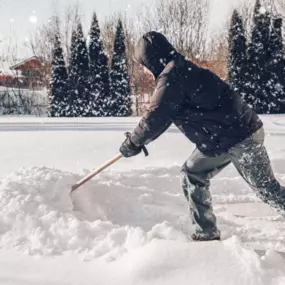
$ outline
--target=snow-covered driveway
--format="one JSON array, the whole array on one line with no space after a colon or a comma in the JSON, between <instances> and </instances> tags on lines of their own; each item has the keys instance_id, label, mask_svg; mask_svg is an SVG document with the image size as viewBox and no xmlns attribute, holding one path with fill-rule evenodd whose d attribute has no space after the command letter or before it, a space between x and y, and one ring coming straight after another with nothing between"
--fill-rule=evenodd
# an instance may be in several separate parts
<instances>
[{"instance_id":1,"label":"snow-covered driveway","mask_svg":"<svg viewBox=\"0 0 285 285\"><path fill-rule=\"evenodd\" d=\"M69 193L70 186L85 174L116 154L126 131L131 131L139 119L51 119L29 118L0 118L0 149L1 153L0 176L0 284L22 285L31 284L104 284L108 285L153 284L180 284L221 285L228 284L285 285L285 219L260 202L242 180L233 167L227 168L213 180L211 192L223 238L223 242L195 243L188 240L189 226L187 207L179 185L179 168L195 147L173 127L159 139L149 146L150 157L146 158L142 156L122 160L78 191L74 198L78 212L74 212ZM266 143L277 178L285 185L285 116L268 116L263 118L267 132Z\"/></svg>"}]
</instances>

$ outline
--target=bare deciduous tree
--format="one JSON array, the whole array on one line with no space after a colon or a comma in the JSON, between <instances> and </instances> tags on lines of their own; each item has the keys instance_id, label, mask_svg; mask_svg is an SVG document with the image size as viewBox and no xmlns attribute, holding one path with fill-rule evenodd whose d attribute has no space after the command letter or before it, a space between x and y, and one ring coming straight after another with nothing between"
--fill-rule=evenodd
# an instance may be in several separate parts
<instances>
[{"instance_id":1,"label":"bare deciduous tree","mask_svg":"<svg viewBox=\"0 0 285 285\"><path fill-rule=\"evenodd\" d=\"M101 28L101 33L103 41L109 60L109 64L111 64L112 57L113 53L113 47L115 35L116 27L120 18L124 26L126 50L128 63L129 74L131 79L131 86L133 94L138 95L141 93L141 77L145 73L141 72L141 68L137 62L136 63L133 57L136 40L140 36L136 33L138 32L135 28L136 22L133 21L133 19L128 18L126 14L118 13L119 14L114 14L108 17L104 22ZM148 91L150 94L153 90L153 84L150 84ZM143 90L146 91L146 85Z\"/></svg>"},{"instance_id":2,"label":"bare deciduous tree","mask_svg":"<svg viewBox=\"0 0 285 285\"><path fill-rule=\"evenodd\" d=\"M174 45L178 51L190 58L202 58L206 56L206 44L207 40L206 37L208 26L209 2L208 0L178 0L174 1L170 0L157 0L155 6L153 7L146 6L139 14L137 19L138 33L141 34L151 30L156 30L161 32L167 36Z\"/></svg>"},{"instance_id":3,"label":"bare deciduous tree","mask_svg":"<svg viewBox=\"0 0 285 285\"><path fill-rule=\"evenodd\" d=\"M281 17L285 18L285 4L284 0L264 0L260 3L262 3L267 10L268 10L275 16Z\"/></svg>"},{"instance_id":4,"label":"bare deciduous tree","mask_svg":"<svg viewBox=\"0 0 285 285\"><path fill-rule=\"evenodd\" d=\"M31 35L27 44L33 55L34 55L42 59L43 65L43 70L42 70L44 81L45 79L44 85L47 86L49 81L50 66L52 59L53 42L56 35L60 34L61 40L63 46L65 58L67 64L69 63L70 53L70 48L71 34L74 27L80 17L79 8L78 4L68 6L65 10L64 16L62 19L59 15L55 9L55 11L53 16L49 19L47 23L43 24L33 35Z\"/></svg>"},{"instance_id":5,"label":"bare deciduous tree","mask_svg":"<svg viewBox=\"0 0 285 285\"><path fill-rule=\"evenodd\" d=\"M118 21L121 17L121 15L119 14L112 14L111 16L107 17L101 26L101 35L104 45L105 49L109 59L113 58L112 57L114 40L115 38L116 27L118 23Z\"/></svg>"}]
</instances>

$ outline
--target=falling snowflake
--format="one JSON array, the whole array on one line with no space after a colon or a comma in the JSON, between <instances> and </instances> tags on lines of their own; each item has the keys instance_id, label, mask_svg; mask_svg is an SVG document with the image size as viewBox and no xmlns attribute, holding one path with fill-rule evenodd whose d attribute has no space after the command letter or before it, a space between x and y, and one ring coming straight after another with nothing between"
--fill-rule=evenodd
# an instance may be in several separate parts
<instances>
[{"instance_id":1,"label":"falling snowflake","mask_svg":"<svg viewBox=\"0 0 285 285\"><path fill-rule=\"evenodd\" d=\"M260 14L265 14L266 12L266 8L262 6L259 11Z\"/></svg>"},{"instance_id":2,"label":"falling snowflake","mask_svg":"<svg viewBox=\"0 0 285 285\"><path fill-rule=\"evenodd\" d=\"M32 15L31 17L30 15L29 22L33 23L37 23L38 19L36 15Z\"/></svg>"}]
</instances>

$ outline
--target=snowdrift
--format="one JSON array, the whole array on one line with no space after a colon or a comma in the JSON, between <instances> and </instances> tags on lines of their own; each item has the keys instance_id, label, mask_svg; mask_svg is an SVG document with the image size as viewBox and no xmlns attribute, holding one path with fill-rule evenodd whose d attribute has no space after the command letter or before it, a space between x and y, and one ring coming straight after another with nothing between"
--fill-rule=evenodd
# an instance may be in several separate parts
<instances>
[{"instance_id":1,"label":"snowdrift","mask_svg":"<svg viewBox=\"0 0 285 285\"><path fill-rule=\"evenodd\" d=\"M0 186L0 246L5 249L20 251L30 255L62 258L67 255L80 256L84 262L91 263L95 271L92 280L86 280L85 284L181 284L222 285L226 284L285 285L285 261L281 255L269 248L284 250L284 236L279 235L284 232L284 223L275 212L266 212L266 217L254 216L246 220L237 214L241 208L232 210L229 205L247 202L259 205L258 201L248 189L243 186L238 178L219 178L213 182L213 196L224 239L222 242L195 243L189 240L189 223L187 215L187 206L179 187L179 167L157 168L124 172L106 172L86 185L74 195L75 210L69 196L70 186L82 177L70 173L44 167L33 167L22 169L2 179ZM259 254L253 250L258 245L261 250L270 249L264 254ZM241 188L237 195L230 194L237 190L229 185ZM39 270L46 271L45 260ZM229 189L228 193L223 192L221 185ZM104 276L104 283L99 277L99 273ZM70 275L76 274L70 266ZM55 269L58 261L52 260ZM79 271L75 262L74 271Z\"/></svg>"}]
</instances>

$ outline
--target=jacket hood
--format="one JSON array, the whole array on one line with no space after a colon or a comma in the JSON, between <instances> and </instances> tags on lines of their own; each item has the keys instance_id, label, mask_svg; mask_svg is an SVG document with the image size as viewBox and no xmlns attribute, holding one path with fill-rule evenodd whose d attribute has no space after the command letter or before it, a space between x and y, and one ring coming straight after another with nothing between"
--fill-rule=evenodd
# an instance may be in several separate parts
<instances>
[{"instance_id":1,"label":"jacket hood","mask_svg":"<svg viewBox=\"0 0 285 285\"><path fill-rule=\"evenodd\" d=\"M176 57L178 53L175 49L169 42L163 34L153 31L143 35L138 42L136 46L134 56L136 60L147 68L154 74L156 79L164 69L167 64Z\"/></svg>"}]
</instances>

